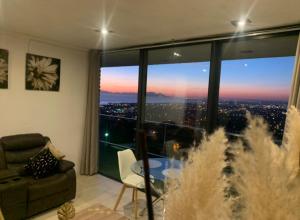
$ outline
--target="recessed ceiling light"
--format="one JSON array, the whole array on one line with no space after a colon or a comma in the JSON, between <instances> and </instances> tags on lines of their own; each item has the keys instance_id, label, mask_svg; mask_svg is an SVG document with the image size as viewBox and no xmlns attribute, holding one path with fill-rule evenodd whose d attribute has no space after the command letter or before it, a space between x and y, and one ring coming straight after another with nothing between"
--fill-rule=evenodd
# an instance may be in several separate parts
<instances>
[{"instance_id":1,"label":"recessed ceiling light","mask_svg":"<svg viewBox=\"0 0 300 220\"><path fill-rule=\"evenodd\" d=\"M100 28L102 29L96 28L92 30L96 31L94 32L101 33L103 35L104 35L115 33L111 30L107 30L106 28Z\"/></svg>"},{"instance_id":2,"label":"recessed ceiling light","mask_svg":"<svg viewBox=\"0 0 300 220\"><path fill-rule=\"evenodd\" d=\"M242 27L244 27L246 25L246 21L245 20L241 20L237 22L237 26Z\"/></svg>"},{"instance_id":3,"label":"recessed ceiling light","mask_svg":"<svg viewBox=\"0 0 300 220\"><path fill-rule=\"evenodd\" d=\"M102 36L103 35L107 35L109 32L106 28L102 28L101 31Z\"/></svg>"},{"instance_id":4,"label":"recessed ceiling light","mask_svg":"<svg viewBox=\"0 0 300 220\"><path fill-rule=\"evenodd\" d=\"M180 53L174 52L173 55L177 57L181 57L182 55Z\"/></svg>"},{"instance_id":5,"label":"recessed ceiling light","mask_svg":"<svg viewBox=\"0 0 300 220\"><path fill-rule=\"evenodd\" d=\"M231 24L236 27L239 28L243 28L247 25L253 22L249 19L241 19L239 20L235 20L231 21Z\"/></svg>"}]
</instances>

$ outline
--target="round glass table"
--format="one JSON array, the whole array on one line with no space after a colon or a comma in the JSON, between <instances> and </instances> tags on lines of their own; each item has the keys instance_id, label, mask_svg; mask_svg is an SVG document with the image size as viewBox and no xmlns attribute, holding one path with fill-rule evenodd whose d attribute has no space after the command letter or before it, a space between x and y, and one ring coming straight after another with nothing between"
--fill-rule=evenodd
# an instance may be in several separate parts
<instances>
[{"instance_id":1,"label":"round glass table","mask_svg":"<svg viewBox=\"0 0 300 220\"><path fill-rule=\"evenodd\" d=\"M182 162L178 160L174 159L166 158L150 158L149 161L149 170L151 183L152 194L153 192L157 195L155 195L156 199L152 200L153 206L160 201L163 201L162 213L164 216L165 208L164 201L166 196L166 192L165 185L166 181L165 180L171 179L175 179L179 177L179 174L182 167ZM141 160L134 162L131 166L131 170L136 174L141 176L144 177L143 160ZM143 215L146 209L145 207L140 213L139 215Z\"/></svg>"},{"instance_id":2,"label":"round glass table","mask_svg":"<svg viewBox=\"0 0 300 220\"><path fill-rule=\"evenodd\" d=\"M178 160L174 159L166 158L150 158L149 161L149 169L150 177L156 180L160 181L164 181L166 177L170 178L178 176L182 167L182 162ZM143 162L144 161L140 160L138 161L137 161L131 165L131 170L138 175L143 176L144 178Z\"/></svg>"}]
</instances>

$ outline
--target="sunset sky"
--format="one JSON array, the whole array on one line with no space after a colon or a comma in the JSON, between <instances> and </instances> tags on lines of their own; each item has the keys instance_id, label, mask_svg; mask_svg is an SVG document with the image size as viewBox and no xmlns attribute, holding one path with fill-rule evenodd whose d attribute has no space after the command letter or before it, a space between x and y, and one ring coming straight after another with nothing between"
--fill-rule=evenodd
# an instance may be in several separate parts
<instances>
[{"instance_id":1,"label":"sunset sky","mask_svg":"<svg viewBox=\"0 0 300 220\"><path fill-rule=\"evenodd\" d=\"M220 93L220 99L251 99L274 100L287 100L289 95L294 62L294 57L282 57L278 58L264 58L222 61ZM156 65L150 65L148 68L147 92L161 93L170 96L187 97L194 98L207 96L209 73L209 62L202 62L200 63L164 64ZM102 68L101 79L101 90L113 92L137 92L138 84L138 66L130 66L128 67L108 67Z\"/></svg>"}]
</instances>

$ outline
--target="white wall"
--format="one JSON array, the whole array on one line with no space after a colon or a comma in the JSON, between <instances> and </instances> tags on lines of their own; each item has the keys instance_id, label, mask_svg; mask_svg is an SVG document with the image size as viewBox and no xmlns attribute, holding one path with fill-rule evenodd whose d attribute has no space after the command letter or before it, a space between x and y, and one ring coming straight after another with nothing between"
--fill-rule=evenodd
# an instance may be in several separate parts
<instances>
[{"instance_id":1,"label":"white wall","mask_svg":"<svg viewBox=\"0 0 300 220\"><path fill-rule=\"evenodd\" d=\"M8 89L0 89L0 136L12 135L15 134L37 132L50 137L54 145L58 147L62 152L66 154L66 158L75 162L78 170L79 166L82 143L86 101L87 83L88 56L87 51L67 48L39 41L31 40L29 37L4 33L0 33L0 48L9 50L9 75ZM33 91L25 90L25 57L27 52L61 59L61 71L60 88L59 92Z\"/></svg>"}]
</instances>

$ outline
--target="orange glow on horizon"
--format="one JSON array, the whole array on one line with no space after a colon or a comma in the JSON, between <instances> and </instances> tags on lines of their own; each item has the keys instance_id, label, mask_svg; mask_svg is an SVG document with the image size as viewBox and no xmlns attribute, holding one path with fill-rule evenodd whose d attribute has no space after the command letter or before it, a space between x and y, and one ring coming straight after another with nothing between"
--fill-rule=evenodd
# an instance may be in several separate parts
<instances>
[{"instance_id":1,"label":"orange glow on horizon","mask_svg":"<svg viewBox=\"0 0 300 220\"><path fill-rule=\"evenodd\" d=\"M259 99L282 100L287 100L289 96L289 90L285 88L269 88L255 87L257 88L249 87L236 86L232 87L227 86L220 88L220 98L245 99ZM185 88L180 89L168 88L164 88L152 87L147 89L147 92L150 92L162 94L166 96L176 97L199 98L207 97L207 88L189 89L189 91ZM137 86L127 85L122 84L114 85L109 85L107 84L102 86L101 90L114 93L137 93L138 89Z\"/></svg>"},{"instance_id":2,"label":"orange glow on horizon","mask_svg":"<svg viewBox=\"0 0 300 220\"><path fill-rule=\"evenodd\" d=\"M221 85L220 90L220 99L245 99L278 100L288 100L288 99L290 93L289 88L285 87L257 86L249 85L232 85ZM207 85L200 85L196 86L188 84L183 82L179 83L170 81L163 83L157 80L157 82L149 84L148 83L147 92L159 93L167 96L185 98L203 98L207 97L208 91ZM138 93L138 79L135 80L123 78L112 78L108 77L101 81L101 90L114 93Z\"/></svg>"},{"instance_id":3,"label":"orange glow on horizon","mask_svg":"<svg viewBox=\"0 0 300 220\"><path fill-rule=\"evenodd\" d=\"M224 86L220 88L220 98L226 98L247 99L260 99L281 100L287 100L289 96L290 91L286 88L282 88L278 87L279 88L267 87L263 87L259 86L255 87L251 86Z\"/></svg>"},{"instance_id":4,"label":"orange glow on horizon","mask_svg":"<svg viewBox=\"0 0 300 220\"><path fill-rule=\"evenodd\" d=\"M137 93L138 89L137 87L134 87L130 85L108 85L106 84L99 88L103 91L106 91L116 93Z\"/></svg>"}]
</instances>

